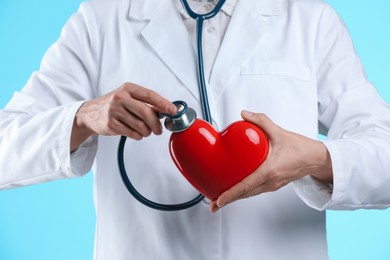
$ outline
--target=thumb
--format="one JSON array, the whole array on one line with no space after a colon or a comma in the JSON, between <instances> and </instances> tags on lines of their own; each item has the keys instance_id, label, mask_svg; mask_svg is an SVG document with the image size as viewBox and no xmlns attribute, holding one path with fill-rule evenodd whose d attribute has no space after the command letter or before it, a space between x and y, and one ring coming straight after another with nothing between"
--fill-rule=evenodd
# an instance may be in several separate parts
<instances>
[{"instance_id":1,"label":"thumb","mask_svg":"<svg viewBox=\"0 0 390 260\"><path fill-rule=\"evenodd\" d=\"M250 122L261 128L266 134L271 140L281 128L275 124L269 117L262 113L256 113L244 110L241 113L242 118L246 121Z\"/></svg>"}]
</instances>

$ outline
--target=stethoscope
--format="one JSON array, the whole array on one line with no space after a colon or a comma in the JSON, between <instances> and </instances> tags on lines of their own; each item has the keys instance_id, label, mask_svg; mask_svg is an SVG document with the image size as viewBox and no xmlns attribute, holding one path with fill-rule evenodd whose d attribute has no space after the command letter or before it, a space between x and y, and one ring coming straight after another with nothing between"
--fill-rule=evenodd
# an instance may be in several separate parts
<instances>
[{"instance_id":1,"label":"stethoscope","mask_svg":"<svg viewBox=\"0 0 390 260\"><path fill-rule=\"evenodd\" d=\"M196 20L196 31L197 39L196 43L197 49L197 68L198 80L202 110L204 120L211 124L212 124L211 114L207 94L206 83L204 71L202 43L202 38L203 22L216 16L221 9L226 0L220 0L213 10L205 14L200 14L193 12L188 3L187 0L180 0L181 3L184 9L190 17ZM141 203L153 209L165 211L176 211L189 208L201 202L205 197L201 194L188 202L177 204L162 204L154 202L146 198L138 192L129 179L126 170L124 160L124 149L127 137L123 136L120 139L118 147L118 165L121 177L124 184L131 195ZM192 123L196 119L196 114L194 110L188 107L186 103L182 101L175 101L174 103L178 109L178 113L174 115L163 114L159 114L160 118L165 117L165 127L172 132L177 132L182 131Z\"/></svg>"}]
</instances>

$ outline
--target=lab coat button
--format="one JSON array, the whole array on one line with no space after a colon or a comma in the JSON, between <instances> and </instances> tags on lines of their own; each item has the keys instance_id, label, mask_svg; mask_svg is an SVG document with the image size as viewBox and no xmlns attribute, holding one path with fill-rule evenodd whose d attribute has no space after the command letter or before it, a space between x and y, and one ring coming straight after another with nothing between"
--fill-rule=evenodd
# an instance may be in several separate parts
<instances>
[{"instance_id":1,"label":"lab coat button","mask_svg":"<svg viewBox=\"0 0 390 260\"><path fill-rule=\"evenodd\" d=\"M213 33L215 31L215 27L211 26L213 27L209 27L207 30L208 33Z\"/></svg>"}]
</instances>

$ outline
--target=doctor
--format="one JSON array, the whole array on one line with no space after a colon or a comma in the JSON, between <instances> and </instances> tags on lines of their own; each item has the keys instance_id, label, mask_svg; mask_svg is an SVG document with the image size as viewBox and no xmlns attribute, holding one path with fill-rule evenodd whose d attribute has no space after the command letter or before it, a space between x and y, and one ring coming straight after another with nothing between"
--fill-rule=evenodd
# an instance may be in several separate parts
<instances>
[{"instance_id":1,"label":"doctor","mask_svg":"<svg viewBox=\"0 0 390 260\"><path fill-rule=\"evenodd\" d=\"M365 76L364 70L354 50L346 28L332 9L321 0L227 0L221 12L204 26L205 66L214 128L221 129L242 117L262 127L270 139L271 150L266 162L249 177L225 193L215 202L205 201L187 210L176 212L162 212L149 209L130 197L120 179L116 163L117 135L126 135L130 139L126 147L127 169L139 190L148 197L162 203L179 203L194 197L197 193L180 175L169 158L167 145L170 133L164 132L154 112L176 113L171 100L184 100L201 115L197 83L194 45L195 25L176 0L121 0L116 1L98 0L84 3L64 28L60 38L46 53L39 71L33 74L21 92L16 94L0 114L0 188L4 189L63 178L80 176L93 168L95 179L95 200L97 212L95 259L328 259L324 209L388 208L390 178L387 172L390 166L390 110ZM192 8L199 12L208 12L212 3L190 1ZM322 142L316 141L318 133L326 134L329 140Z\"/></svg>"}]
</instances>

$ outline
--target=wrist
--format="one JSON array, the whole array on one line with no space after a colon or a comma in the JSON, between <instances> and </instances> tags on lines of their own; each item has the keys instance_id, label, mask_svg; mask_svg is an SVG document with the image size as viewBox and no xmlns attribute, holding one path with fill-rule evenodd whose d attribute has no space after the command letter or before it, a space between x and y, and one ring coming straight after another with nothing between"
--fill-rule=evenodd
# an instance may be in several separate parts
<instances>
[{"instance_id":1,"label":"wrist","mask_svg":"<svg viewBox=\"0 0 390 260\"><path fill-rule=\"evenodd\" d=\"M326 147L322 142L318 141L314 141L314 147L312 155L313 155L313 164L315 165L315 169L314 172L311 172L310 175L319 181L326 183L333 183L333 175L331 158L329 152Z\"/></svg>"},{"instance_id":2,"label":"wrist","mask_svg":"<svg viewBox=\"0 0 390 260\"><path fill-rule=\"evenodd\" d=\"M72 152L78 148L84 141L94 134L94 132L89 129L84 122L81 110L83 105L82 105L78 111L76 113L73 123L72 131L71 136L71 142L70 146Z\"/></svg>"}]
</instances>

